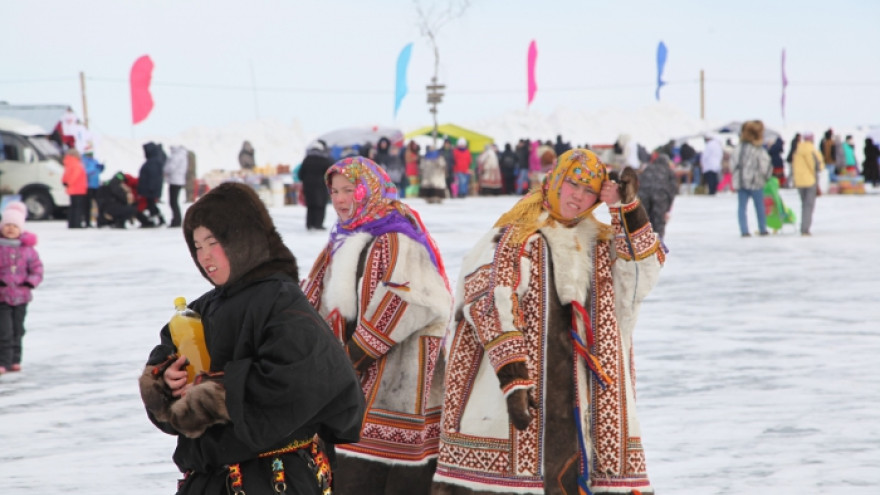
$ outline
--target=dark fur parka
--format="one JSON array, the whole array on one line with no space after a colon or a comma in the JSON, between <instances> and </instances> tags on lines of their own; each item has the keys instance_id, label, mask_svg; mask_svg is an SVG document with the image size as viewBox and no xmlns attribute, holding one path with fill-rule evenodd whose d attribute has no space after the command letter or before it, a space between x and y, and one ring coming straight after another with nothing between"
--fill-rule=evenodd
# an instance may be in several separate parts
<instances>
[{"instance_id":1,"label":"dark fur parka","mask_svg":"<svg viewBox=\"0 0 880 495\"><path fill-rule=\"evenodd\" d=\"M250 494L271 494L269 458L258 459L259 454L317 434L328 444L358 441L365 404L357 378L344 350L299 289L296 260L282 240L264 206L249 185L222 184L190 206L183 227L186 243L199 270L192 232L200 226L209 229L222 246L230 263L230 279L189 304L202 317L212 372L180 398L173 397L162 376L163 367L176 352L167 324L160 332L161 345L154 347L140 381L141 394L150 418L162 431L179 436L173 459L182 472L190 473L178 493L223 493L227 478L226 465L240 463L245 491ZM302 458L293 453L283 455L289 493L318 493L317 482Z\"/></svg>"}]
</instances>

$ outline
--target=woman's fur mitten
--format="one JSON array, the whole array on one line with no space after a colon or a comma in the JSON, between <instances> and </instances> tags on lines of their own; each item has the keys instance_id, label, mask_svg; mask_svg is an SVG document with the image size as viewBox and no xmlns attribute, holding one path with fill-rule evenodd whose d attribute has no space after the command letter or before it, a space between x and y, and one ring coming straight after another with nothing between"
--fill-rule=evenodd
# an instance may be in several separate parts
<instances>
[{"instance_id":1,"label":"woman's fur mitten","mask_svg":"<svg viewBox=\"0 0 880 495\"><path fill-rule=\"evenodd\" d=\"M225 388L222 382L213 380L208 380L192 386L185 395L171 404L169 422L177 431L190 438L196 438L202 435L210 426L230 422L230 417L225 402Z\"/></svg>"}]
</instances>

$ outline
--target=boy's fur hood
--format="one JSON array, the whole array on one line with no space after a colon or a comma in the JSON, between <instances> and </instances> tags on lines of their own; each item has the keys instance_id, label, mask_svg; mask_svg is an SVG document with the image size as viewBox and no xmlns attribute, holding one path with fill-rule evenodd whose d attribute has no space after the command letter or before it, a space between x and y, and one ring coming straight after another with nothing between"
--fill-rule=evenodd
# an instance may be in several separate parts
<instances>
[{"instance_id":1,"label":"boy's fur hood","mask_svg":"<svg viewBox=\"0 0 880 495\"><path fill-rule=\"evenodd\" d=\"M241 183L223 183L198 200L187 210L183 225L183 233L192 258L199 270L206 279L210 279L199 264L193 239L193 233L196 228L202 226L210 230L223 247L230 264L230 275L227 286L260 267L269 264L288 275L295 281L299 281L296 260L294 256L284 243L263 203L251 187Z\"/></svg>"}]
</instances>

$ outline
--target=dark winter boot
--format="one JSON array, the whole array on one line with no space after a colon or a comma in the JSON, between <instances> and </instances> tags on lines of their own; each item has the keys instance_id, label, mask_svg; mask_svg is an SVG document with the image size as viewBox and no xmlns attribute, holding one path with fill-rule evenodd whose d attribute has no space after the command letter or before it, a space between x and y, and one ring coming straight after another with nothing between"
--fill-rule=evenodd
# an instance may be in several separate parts
<instances>
[{"instance_id":1,"label":"dark winter boot","mask_svg":"<svg viewBox=\"0 0 880 495\"><path fill-rule=\"evenodd\" d=\"M140 224L141 224L141 228L150 228L155 226L152 221L150 217L148 217L142 212L137 212L136 217Z\"/></svg>"}]
</instances>

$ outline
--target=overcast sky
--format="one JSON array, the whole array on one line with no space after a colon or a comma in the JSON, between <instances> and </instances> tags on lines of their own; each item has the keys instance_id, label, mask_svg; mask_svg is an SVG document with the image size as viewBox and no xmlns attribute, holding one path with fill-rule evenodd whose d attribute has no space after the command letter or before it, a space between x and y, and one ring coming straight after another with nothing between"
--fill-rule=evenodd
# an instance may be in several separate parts
<instances>
[{"instance_id":1,"label":"overcast sky","mask_svg":"<svg viewBox=\"0 0 880 495\"><path fill-rule=\"evenodd\" d=\"M406 129L431 123L423 90L433 73L433 50L418 29L415 3L410 0L251 0L154 0L134 3L115 0L39 1L0 0L2 63L0 67L0 100L15 104L68 103L82 116L79 73L85 73L88 114L93 131L113 135L175 134L195 126L222 126L228 123L272 118L284 123L300 122L304 128L317 133L352 124L396 125ZM707 119L763 118L769 125L781 125L781 50L787 49L787 122L821 122L830 125L880 124L880 57L877 30L880 25L880 1L706 1L473 0L465 14L439 29L440 79L449 88L440 109L440 121L467 123L526 108L526 53L531 40L538 42L537 95L529 110L546 114L562 106L578 109L639 108L654 102L657 44L663 40L669 51L660 98L695 116L700 116L699 73L705 69L705 106ZM128 75L135 60L146 53L155 62L152 91L156 106L146 121L132 127ZM415 43L407 77L410 89L395 120L393 110L396 61L402 47ZM422 2L426 8L449 5L444 1Z\"/></svg>"}]
</instances>

